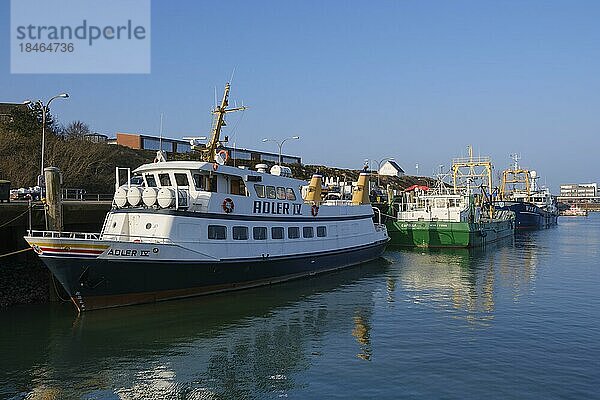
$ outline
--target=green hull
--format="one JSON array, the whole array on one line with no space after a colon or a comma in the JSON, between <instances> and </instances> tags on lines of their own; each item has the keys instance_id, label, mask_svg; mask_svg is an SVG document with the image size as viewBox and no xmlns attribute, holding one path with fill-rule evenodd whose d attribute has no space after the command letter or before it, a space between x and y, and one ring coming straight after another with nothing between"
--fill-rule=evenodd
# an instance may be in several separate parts
<instances>
[{"instance_id":1,"label":"green hull","mask_svg":"<svg viewBox=\"0 0 600 400\"><path fill-rule=\"evenodd\" d=\"M386 225L390 239L389 245L412 247L467 248L477 247L514 235L514 224L512 220L499 220L497 221L475 223L459 222L433 221L388 221Z\"/></svg>"}]
</instances>

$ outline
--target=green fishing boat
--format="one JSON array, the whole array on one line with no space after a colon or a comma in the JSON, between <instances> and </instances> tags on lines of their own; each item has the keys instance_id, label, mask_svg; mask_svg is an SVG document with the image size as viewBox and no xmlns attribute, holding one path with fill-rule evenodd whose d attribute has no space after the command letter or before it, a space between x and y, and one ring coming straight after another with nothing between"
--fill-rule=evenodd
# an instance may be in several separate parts
<instances>
[{"instance_id":1,"label":"green fishing boat","mask_svg":"<svg viewBox=\"0 0 600 400\"><path fill-rule=\"evenodd\" d=\"M471 148L469 146L469 159L454 159L452 168L453 185L444 183L444 174L439 176L437 188L413 185L390 204L390 212L394 218L389 218L386 224L391 245L411 247L462 248L478 247L514 235L514 213L509 211L495 211L489 204L485 190L486 186L491 193L491 161L486 157L473 157ZM471 186L477 180L483 180L484 184L478 186Z\"/></svg>"}]
</instances>

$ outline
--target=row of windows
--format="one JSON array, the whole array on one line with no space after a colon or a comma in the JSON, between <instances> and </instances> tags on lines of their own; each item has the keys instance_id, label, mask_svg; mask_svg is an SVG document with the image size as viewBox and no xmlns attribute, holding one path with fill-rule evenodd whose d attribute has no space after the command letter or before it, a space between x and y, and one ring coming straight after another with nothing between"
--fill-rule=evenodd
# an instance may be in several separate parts
<instances>
[{"instance_id":1,"label":"row of windows","mask_svg":"<svg viewBox=\"0 0 600 400\"><path fill-rule=\"evenodd\" d=\"M187 174L183 173L174 173L175 180L178 186L189 186L189 182ZM161 186L172 186L171 181L170 175L167 173L161 173L157 175ZM157 187L157 183L154 174L145 174L147 185L149 187Z\"/></svg>"},{"instance_id":2,"label":"row of windows","mask_svg":"<svg viewBox=\"0 0 600 400\"><path fill-rule=\"evenodd\" d=\"M217 192L217 175L196 174L192 176L195 189L198 190L213 192ZM148 187L158 187L156 176L158 176L158 181L161 187L166 187L173 186L171 176L169 173L160 173L156 175L148 172L145 176ZM246 187L241 177L234 176L230 176L225 180L229 182L229 193L232 194L246 196L247 194ZM178 187L190 187L190 182L186 173L173 173L173 176Z\"/></svg>"},{"instance_id":3,"label":"row of windows","mask_svg":"<svg viewBox=\"0 0 600 400\"><path fill-rule=\"evenodd\" d=\"M146 150L163 150L169 152L180 153L184 153L191 152L191 147L189 143L177 142L172 141L163 139L161 144L161 140L157 138L142 137L142 142L141 147Z\"/></svg>"},{"instance_id":4,"label":"row of windows","mask_svg":"<svg viewBox=\"0 0 600 400\"><path fill-rule=\"evenodd\" d=\"M429 206L440 208L457 207L461 207L462 203L461 199L449 198L438 198L434 199L418 199L418 207L423 208Z\"/></svg>"},{"instance_id":5,"label":"row of windows","mask_svg":"<svg viewBox=\"0 0 600 400\"><path fill-rule=\"evenodd\" d=\"M259 184L255 184L254 187L258 197L263 198L285 200L289 200L293 201L297 199L294 191L292 188L288 188L271 186L266 186Z\"/></svg>"},{"instance_id":6,"label":"row of windows","mask_svg":"<svg viewBox=\"0 0 600 400\"><path fill-rule=\"evenodd\" d=\"M227 239L227 227L220 225L208 225L208 239L221 240ZM245 226L234 226L232 229L232 238L235 240L248 240L249 236L249 228ZM265 227L252 227L252 236L254 240L267 240L268 229ZM273 227L270 229L271 233L271 239L278 240L283 240L285 231L283 227ZM300 227L287 227L287 239L296 239L300 238ZM302 238L314 238L314 231L313 227L302 227ZM317 237L327 237L327 228L324 226L316 226L316 233Z\"/></svg>"}]
</instances>

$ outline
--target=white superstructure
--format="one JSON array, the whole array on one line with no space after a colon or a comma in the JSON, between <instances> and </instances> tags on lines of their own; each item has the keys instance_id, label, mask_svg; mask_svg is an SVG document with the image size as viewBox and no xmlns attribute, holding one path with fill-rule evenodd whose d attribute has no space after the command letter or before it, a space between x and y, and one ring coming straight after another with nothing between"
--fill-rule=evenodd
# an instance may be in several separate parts
<instances>
[{"instance_id":1,"label":"white superstructure","mask_svg":"<svg viewBox=\"0 0 600 400\"><path fill-rule=\"evenodd\" d=\"M387 238L385 228L372 222L373 211L370 204L355 204L350 200L328 201L305 201L301 196L301 189L307 182L288 177L204 162L165 161L144 165L132 172L143 180L142 186L123 185L117 187L113 209L107 217L99 239L104 240L138 243L172 243L192 252L200 259L231 259L280 256L329 251L358 246Z\"/></svg>"}]
</instances>

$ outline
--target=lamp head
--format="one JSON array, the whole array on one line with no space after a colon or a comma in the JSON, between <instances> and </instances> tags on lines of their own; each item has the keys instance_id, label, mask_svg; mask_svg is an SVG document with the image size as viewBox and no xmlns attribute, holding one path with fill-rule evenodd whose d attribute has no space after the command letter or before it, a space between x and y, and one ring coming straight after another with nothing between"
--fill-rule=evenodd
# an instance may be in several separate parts
<instances>
[{"instance_id":1,"label":"lamp head","mask_svg":"<svg viewBox=\"0 0 600 400\"><path fill-rule=\"evenodd\" d=\"M69 94L67 93L61 93L63 94L58 95L58 97L65 98L69 98Z\"/></svg>"},{"instance_id":2,"label":"lamp head","mask_svg":"<svg viewBox=\"0 0 600 400\"><path fill-rule=\"evenodd\" d=\"M300 137L298 136L293 136L292 139L300 139Z\"/></svg>"},{"instance_id":3,"label":"lamp head","mask_svg":"<svg viewBox=\"0 0 600 400\"><path fill-rule=\"evenodd\" d=\"M265 138L264 139L263 137L262 142L266 142L270 139Z\"/></svg>"}]
</instances>

